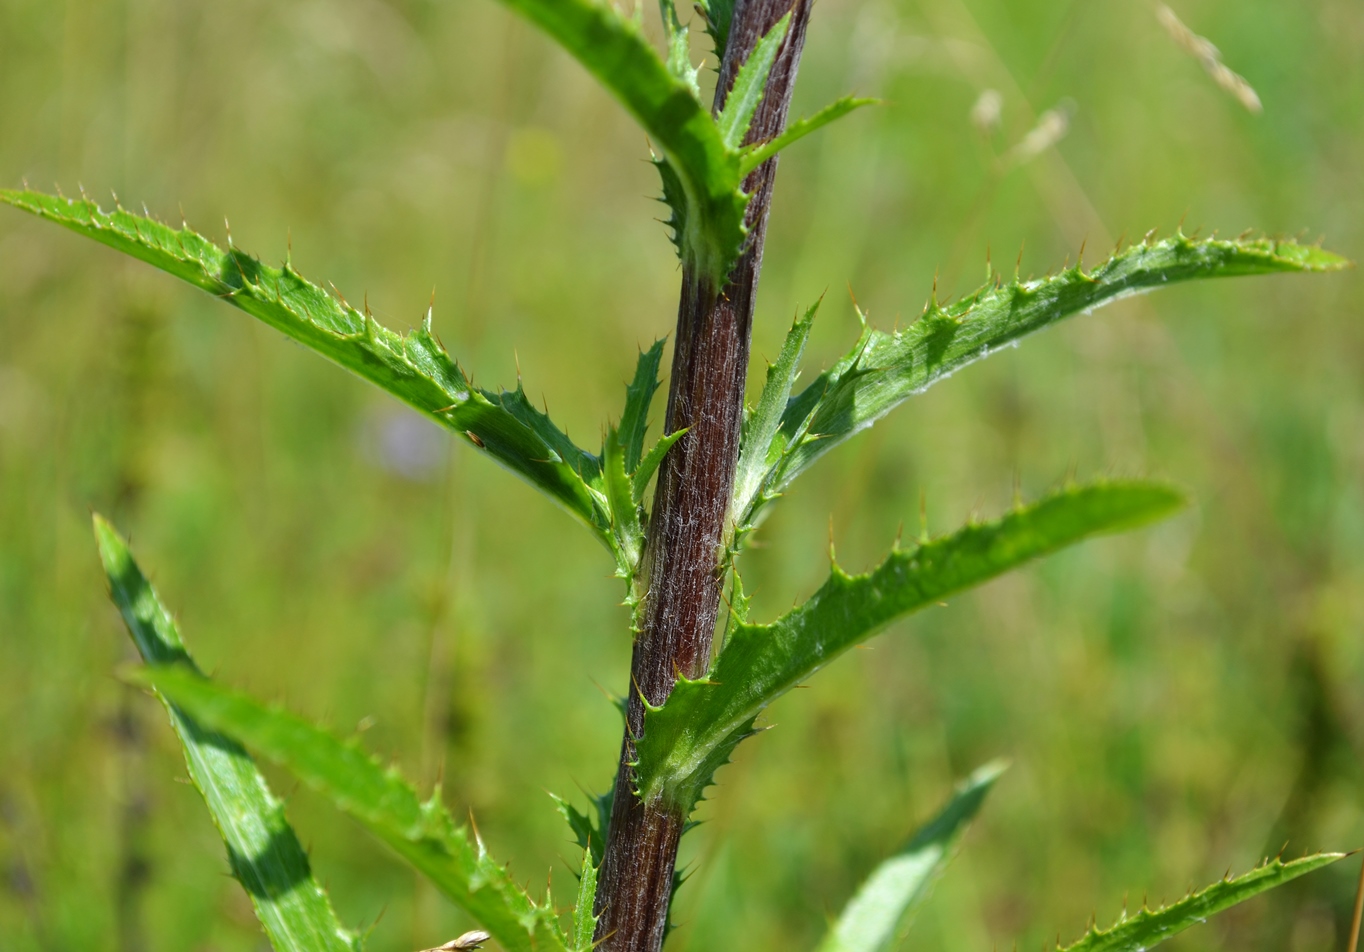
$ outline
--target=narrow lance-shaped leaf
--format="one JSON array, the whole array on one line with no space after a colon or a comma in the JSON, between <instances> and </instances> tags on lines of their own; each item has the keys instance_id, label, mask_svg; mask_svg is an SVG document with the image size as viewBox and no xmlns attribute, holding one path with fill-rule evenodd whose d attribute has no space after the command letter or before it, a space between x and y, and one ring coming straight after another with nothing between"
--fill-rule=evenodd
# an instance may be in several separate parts
<instances>
[{"instance_id":1,"label":"narrow lance-shaped leaf","mask_svg":"<svg viewBox=\"0 0 1364 952\"><path fill-rule=\"evenodd\" d=\"M345 742L294 715L268 707L243 694L233 692L179 667L157 667L128 672L127 680L155 687L198 721L237 739L294 773L418 869L449 899L466 910L508 952L563 952L568 947L551 905L537 905L469 832L450 818L437 793L423 803L414 789L392 769L386 769L354 742Z\"/></svg>"},{"instance_id":2,"label":"narrow lance-shaped leaf","mask_svg":"<svg viewBox=\"0 0 1364 952\"><path fill-rule=\"evenodd\" d=\"M1321 853L1285 863L1277 858L1235 878L1226 878L1165 907L1155 910L1144 908L1132 917L1125 916L1107 930L1091 929L1084 937L1059 952L1143 952L1193 926L1204 922L1213 915L1296 878L1335 862L1344 857L1342 853Z\"/></svg>"},{"instance_id":3,"label":"narrow lance-shaped leaf","mask_svg":"<svg viewBox=\"0 0 1364 952\"><path fill-rule=\"evenodd\" d=\"M730 570L730 583L728 591L725 597L725 624L721 646L725 643L738 625L747 621L751 603L751 597L744 592L741 575L731 559Z\"/></svg>"},{"instance_id":4,"label":"narrow lance-shaped leaf","mask_svg":"<svg viewBox=\"0 0 1364 952\"><path fill-rule=\"evenodd\" d=\"M688 428L684 427L660 438L645 456L633 476L635 502L641 502L650 480L666 455L668 449L687 432Z\"/></svg>"},{"instance_id":5,"label":"narrow lance-shaped leaf","mask_svg":"<svg viewBox=\"0 0 1364 952\"><path fill-rule=\"evenodd\" d=\"M713 40L717 61L723 57L727 45L729 32L733 16L734 0L698 0L697 7L706 22L706 28Z\"/></svg>"},{"instance_id":6,"label":"narrow lance-shaped leaf","mask_svg":"<svg viewBox=\"0 0 1364 952\"><path fill-rule=\"evenodd\" d=\"M890 952L906 925L911 914L952 859L956 844L983 802L986 795L1007 765L997 761L981 767L959 785L954 795L935 818L918 830L902 849L879 865L859 888L830 929L817 952Z\"/></svg>"},{"instance_id":7,"label":"narrow lance-shaped leaf","mask_svg":"<svg viewBox=\"0 0 1364 952\"><path fill-rule=\"evenodd\" d=\"M0 190L0 200L133 256L217 296L375 384L445 426L540 489L588 526L616 555L607 508L599 490L600 466L597 457L580 449L541 412L532 406L521 390L496 392L474 388L432 332L429 321L403 337L301 277L288 263L276 269L233 247L224 251L186 227L180 230L121 209L106 213L91 201L66 199L35 192Z\"/></svg>"},{"instance_id":8,"label":"narrow lance-shaped leaf","mask_svg":"<svg viewBox=\"0 0 1364 952\"><path fill-rule=\"evenodd\" d=\"M894 335L868 328L849 353L789 402L781 427L788 434L804 433L770 472L764 486L768 492L779 492L823 454L873 423L908 398L955 371L1064 318L1137 293L1192 279L1287 272L1317 272L1341 269L1349 262L1316 247L1266 239L1250 241L1196 240L1181 236L1132 246L1086 274L1078 266L1046 279L987 286L946 308L932 304L914 325ZM741 526L752 522L755 512L736 513ZM762 506L761 494L753 505Z\"/></svg>"},{"instance_id":9,"label":"narrow lance-shaped leaf","mask_svg":"<svg viewBox=\"0 0 1364 952\"><path fill-rule=\"evenodd\" d=\"M592 949L594 935L598 918L594 913L598 876L598 868L593 859L592 851L584 851L583 863L579 879L579 888L574 909L572 947L580 952Z\"/></svg>"},{"instance_id":10,"label":"narrow lance-shaped leaf","mask_svg":"<svg viewBox=\"0 0 1364 952\"><path fill-rule=\"evenodd\" d=\"M683 258L719 286L737 257L744 237L744 214L748 200L739 190L739 153L728 149L714 121L685 80L673 74L646 40L637 25L624 18L608 3L591 0L502 0L546 32L593 74L633 115L662 154L670 174L675 175L677 192L669 196L680 232L676 239Z\"/></svg>"},{"instance_id":11,"label":"narrow lance-shaped leaf","mask_svg":"<svg viewBox=\"0 0 1364 952\"><path fill-rule=\"evenodd\" d=\"M764 387L757 404L745 419L742 432L740 457L737 465L731 504L731 521L736 514L750 512L767 475L780 459L790 437L781 431L782 418L799 372L799 364L809 338L820 302L816 302L803 316L794 322L786 337L776 363L768 368ZM741 532L745 525L741 523L737 527Z\"/></svg>"},{"instance_id":12,"label":"narrow lance-shaped leaf","mask_svg":"<svg viewBox=\"0 0 1364 952\"><path fill-rule=\"evenodd\" d=\"M621 444L620 434L615 427L609 427L603 451L604 483L612 517L612 529L617 549L623 554L625 564L630 567L617 573L623 577L632 578L639 558L643 543L643 533L639 515L638 504L634 496L632 479L626 469L624 449Z\"/></svg>"},{"instance_id":13,"label":"narrow lance-shaped leaf","mask_svg":"<svg viewBox=\"0 0 1364 952\"><path fill-rule=\"evenodd\" d=\"M614 791L610 788L605 794L591 796L595 816L590 816L579 811L563 798L551 794L557 809L568 824L575 837L575 842L592 856L594 865L600 866L604 854L605 832L608 827Z\"/></svg>"},{"instance_id":14,"label":"narrow lance-shaped leaf","mask_svg":"<svg viewBox=\"0 0 1364 952\"><path fill-rule=\"evenodd\" d=\"M275 952L359 952L361 940L340 924L322 887L312 876L308 858L285 816L282 804L275 798L247 752L232 740L210 730L162 696L173 728L181 741L190 778L201 794L226 846L232 873L245 889ZM148 662L198 672L183 643L174 620L132 558L126 544L109 523L96 514L93 520L98 549L114 600L142 657Z\"/></svg>"},{"instance_id":15,"label":"narrow lance-shaped leaf","mask_svg":"<svg viewBox=\"0 0 1364 952\"><path fill-rule=\"evenodd\" d=\"M666 65L670 73L685 84L694 98L700 99L698 79L698 69L691 63L689 31L678 19L676 11L675 0L659 0L660 14L664 27L667 52Z\"/></svg>"},{"instance_id":16,"label":"narrow lance-shaped leaf","mask_svg":"<svg viewBox=\"0 0 1364 952\"><path fill-rule=\"evenodd\" d=\"M990 523L967 527L950 536L893 553L872 572L853 578L835 567L829 579L808 601L769 625L737 624L704 680L679 679L663 706L646 709L643 736L637 741L636 790L648 803L660 799L689 813L714 771L752 730L755 719L772 700L807 678L829 661L895 619L999 575L1030 560L1096 535L1141 525L1171 513L1182 504L1182 497L1169 487L1153 483L1115 482L1068 489Z\"/></svg>"},{"instance_id":17,"label":"narrow lance-shaped leaf","mask_svg":"<svg viewBox=\"0 0 1364 952\"><path fill-rule=\"evenodd\" d=\"M745 177L764 162L802 138L864 106L878 104L881 100L848 96L837 100L813 115L790 124L785 131L771 140L753 145L742 151L740 170Z\"/></svg>"},{"instance_id":18,"label":"narrow lance-shaped leaf","mask_svg":"<svg viewBox=\"0 0 1364 952\"><path fill-rule=\"evenodd\" d=\"M627 387L627 399L619 424L620 437L624 452L624 461L627 472L633 473L641 462L648 425L648 415L653 397L659 386L659 372L664 342L658 339L649 350L640 352L634 379Z\"/></svg>"},{"instance_id":19,"label":"narrow lance-shaped leaf","mask_svg":"<svg viewBox=\"0 0 1364 952\"><path fill-rule=\"evenodd\" d=\"M769 75L790 25L792 15L788 12L759 40L738 72L722 109L716 120L721 136L729 149L736 150L741 146L748 131L754 114L763 97Z\"/></svg>"}]
</instances>

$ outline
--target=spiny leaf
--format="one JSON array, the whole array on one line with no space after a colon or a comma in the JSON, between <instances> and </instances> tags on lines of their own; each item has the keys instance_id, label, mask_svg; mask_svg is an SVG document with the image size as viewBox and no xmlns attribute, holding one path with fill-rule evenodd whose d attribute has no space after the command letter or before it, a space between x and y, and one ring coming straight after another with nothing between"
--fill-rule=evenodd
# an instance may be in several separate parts
<instances>
[{"instance_id":1,"label":"spiny leaf","mask_svg":"<svg viewBox=\"0 0 1364 952\"><path fill-rule=\"evenodd\" d=\"M227 849L232 873L244 887L275 952L360 952L361 940L339 923L324 890L312 876L308 857L286 819L282 804L275 798L247 752L233 740L212 732L162 695L172 726L181 742L191 780L202 795ZM142 657L150 664L172 665L198 673L174 621L131 556L126 543L106 520L95 514L94 531L111 594Z\"/></svg>"},{"instance_id":2,"label":"spiny leaf","mask_svg":"<svg viewBox=\"0 0 1364 952\"><path fill-rule=\"evenodd\" d=\"M1158 910L1143 909L1134 916L1122 918L1108 930L1093 928L1078 941L1064 948L1061 952L1143 952L1194 925L1204 922L1211 916L1268 890L1341 859L1345 853L1322 853L1285 863L1278 859L1266 863L1239 877L1225 879Z\"/></svg>"},{"instance_id":3,"label":"spiny leaf","mask_svg":"<svg viewBox=\"0 0 1364 952\"><path fill-rule=\"evenodd\" d=\"M769 75L790 25L792 15L788 12L759 40L738 72L716 122L723 140L729 149L736 150L742 146L753 116L763 97Z\"/></svg>"},{"instance_id":4,"label":"spiny leaf","mask_svg":"<svg viewBox=\"0 0 1364 952\"><path fill-rule=\"evenodd\" d=\"M959 785L954 795L934 819L919 830L900 851L879 865L861 886L832 926L819 948L819 952L888 952L902 932L911 914L952 859L956 843L977 812L989 790L1008 765L997 761L981 767Z\"/></svg>"},{"instance_id":5,"label":"spiny leaf","mask_svg":"<svg viewBox=\"0 0 1364 952\"><path fill-rule=\"evenodd\" d=\"M783 133L763 143L757 143L742 151L740 170L745 177L764 162L797 141L863 106L878 104L881 100L848 96L837 100L810 117L801 119L787 127Z\"/></svg>"},{"instance_id":6,"label":"spiny leaf","mask_svg":"<svg viewBox=\"0 0 1364 952\"><path fill-rule=\"evenodd\" d=\"M729 32L733 16L734 0L698 0L698 7L706 22L706 29L712 38L717 59L722 58L727 46Z\"/></svg>"},{"instance_id":7,"label":"spiny leaf","mask_svg":"<svg viewBox=\"0 0 1364 952\"><path fill-rule=\"evenodd\" d=\"M574 834L576 842L584 851L583 864L579 877L579 886L573 918L573 947L580 952L591 949L597 920L594 914L598 874L604 853L605 833L608 829L615 785L604 794L590 797L594 808L595 817L580 812L565 799L551 794L557 808Z\"/></svg>"},{"instance_id":8,"label":"spiny leaf","mask_svg":"<svg viewBox=\"0 0 1364 952\"><path fill-rule=\"evenodd\" d=\"M301 277L288 263L276 269L235 248L221 249L187 227L177 230L155 220L118 209L107 213L89 200L73 200L30 191L0 190L0 200L135 257L213 294L384 389L456 433L540 489L584 523L622 561L610 531L610 515L600 491L594 488L601 480L598 458L580 449L541 412L533 408L521 390L496 392L474 388L431 330L429 313L421 326L403 337Z\"/></svg>"},{"instance_id":9,"label":"spiny leaf","mask_svg":"<svg viewBox=\"0 0 1364 952\"><path fill-rule=\"evenodd\" d=\"M684 427L660 438L646 455L633 475L634 489L634 497L636 502L641 502L650 479L663 460L669 448L688 432L688 428Z\"/></svg>"},{"instance_id":10,"label":"spiny leaf","mask_svg":"<svg viewBox=\"0 0 1364 952\"><path fill-rule=\"evenodd\" d=\"M747 621L750 608L751 598L745 593L741 577L735 564L731 559L730 572L730 584L726 602L726 621L721 646L726 642L731 634L739 624Z\"/></svg>"},{"instance_id":11,"label":"spiny leaf","mask_svg":"<svg viewBox=\"0 0 1364 952\"><path fill-rule=\"evenodd\" d=\"M1078 266L1042 280L991 282L975 293L945 308L931 302L921 318L905 331L890 334L867 328L851 351L789 402L781 424L792 445L766 481L770 492L779 492L827 451L873 423L908 398L959 369L1072 314L1087 313L1104 304L1171 283L1204 278L1301 271L1320 272L1346 268L1348 261L1315 247L1280 240L1193 240L1181 234L1169 239L1132 246L1087 273ZM740 525L752 522L754 513L735 513ZM762 497L754 499L755 508L764 504Z\"/></svg>"},{"instance_id":12,"label":"spiny leaf","mask_svg":"<svg viewBox=\"0 0 1364 952\"><path fill-rule=\"evenodd\" d=\"M719 288L743 245L746 198L740 191L739 154L727 148L716 125L687 82L672 73L643 36L638 26L618 14L609 4L595 0L503 0L550 35L612 92L644 129L663 156L665 195L675 212L674 221L680 255Z\"/></svg>"},{"instance_id":13,"label":"spiny leaf","mask_svg":"<svg viewBox=\"0 0 1364 952\"><path fill-rule=\"evenodd\" d=\"M675 0L659 0L660 12L665 32L667 52L666 65L669 71L687 86L694 98L701 98L697 76L699 71L690 61L689 31L678 19L676 11Z\"/></svg>"},{"instance_id":14,"label":"spiny leaf","mask_svg":"<svg viewBox=\"0 0 1364 952\"><path fill-rule=\"evenodd\" d=\"M648 425L648 414L653 397L659 386L659 372L664 342L658 339L649 350L640 352L634 379L628 386L626 404L620 420L619 427L627 472L634 473L640 464Z\"/></svg>"},{"instance_id":15,"label":"spiny leaf","mask_svg":"<svg viewBox=\"0 0 1364 952\"><path fill-rule=\"evenodd\" d=\"M669 208L670 215L663 223L669 230L669 239L672 243L679 258L686 261L689 254L686 243L691 232L689 226L688 195L680 177L665 157L654 156L653 163L660 177L662 194L659 200Z\"/></svg>"},{"instance_id":16,"label":"spiny leaf","mask_svg":"<svg viewBox=\"0 0 1364 952\"><path fill-rule=\"evenodd\" d=\"M596 817L581 813L564 799L556 795L550 794L558 810L568 824L575 837L577 844L593 856L595 865L600 866L604 853L605 834L608 828L614 796L614 785L606 793L590 797Z\"/></svg>"},{"instance_id":17,"label":"spiny leaf","mask_svg":"<svg viewBox=\"0 0 1364 952\"><path fill-rule=\"evenodd\" d=\"M575 904L573 923L572 948L577 952L587 952L593 948L593 939L598 919L594 914L598 875L598 867L590 851L585 851L579 881L579 888Z\"/></svg>"},{"instance_id":18,"label":"spiny leaf","mask_svg":"<svg viewBox=\"0 0 1364 952\"><path fill-rule=\"evenodd\" d=\"M223 688L183 668L161 666L127 672L127 680L156 688L197 720L238 740L286 768L371 832L430 879L452 901L463 908L509 952L565 952L568 942L559 928L552 905L537 905L512 879L505 869L489 858L481 841L471 840L467 827L454 823L436 793L425 803L395 769L386 769L354 742L345 742L292 714L265 706L247 696Z\"/></svg>"},{"instance_id":19,"label":"spiny leaf","mask_svg":"<svg viewBox=\"0 0 1364 952\"><path fill-rule=\"evenodd\" d=\"M990 523L967 527L948 537L894 553L869 574L851 577L835 566L829 579L809 600L769 625L738 624L703 680L679 679L663 706L646 709L643 736L637 740L636 790L646 802L661 800L688 813L714 770L753 728L755 719L773 699L805 680L826 663L897 618L983 582L1028 561L1096 535L1137 526L1169 514L1182 504L1182 496L1162 484L1113 482L1068 489Z\"/></svg>"},{"instance_id":20,"label":"spiny leaf","mask_svg":"<svg viewBox=\"0 0 1364 952\"><path fill-rule=\"evenodd\" d=\"M616 427L609 427L604 447L604 477L606 493L612 516L612 530L617 548L623 555L629 569L619 574L632 578L639 558L643 543L643 533L640 521L638 504L634 495L634 486L625 464L625 451L621 444L620 435Z\"/></svg>"},{"instance_id":21,"label":"spiny leaf","mask_svg":"<svg viewBox=\"0 0 1364 952\"><path fill-rule=\"evenodd\" d=\"M781 424L798 372L798 366L808 341L820 302L816 303L794 322L786 337L776 363L769 366L763 390L757 404L745 419L742 432L740 457L737 465L731 504L731 523L739 536L749 527L736 517L753 511L755 498L761 493L765 479L773 472L788 444L789 435L781 431Z\"/></svg>"}]
</instances>

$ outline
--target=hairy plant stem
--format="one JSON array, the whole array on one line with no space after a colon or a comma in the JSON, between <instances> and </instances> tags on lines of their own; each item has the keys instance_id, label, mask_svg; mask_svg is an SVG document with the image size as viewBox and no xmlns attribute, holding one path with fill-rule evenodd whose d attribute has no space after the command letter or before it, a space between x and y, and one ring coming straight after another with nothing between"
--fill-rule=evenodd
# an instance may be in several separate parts
<instances>
[{"instance_id":1,"label":"hairy plant stem","mask_svg":"<svg viewBox=\"0 0 1364 952\"><path fill-rule=\"evenodd\" d=\"M722 585L720 566L728 535L727 517L738 454L753 308L762 262L765 229L777 165L775 157L750 174L743 187L752 196L747 213L749 235L745 249L722 289L684 265L665 432L687 427L689 432L670 450L660 470L642 566L645 595L633 650L626 727L597 898L597 941L604 952L659 952L666 932L678 844L686 819L679 807L641 801L633 791L634 738L643 730L644 700L662 705L679 675L699 678L709 665ZM783 131L805 36L811 0L738 0L721 68L713 109L718 114L738 71L760 39L788 12L794 13L785 43L771 71L764 96L749 130L747 142L765 141Z\"/></svg>"}]
</instances>

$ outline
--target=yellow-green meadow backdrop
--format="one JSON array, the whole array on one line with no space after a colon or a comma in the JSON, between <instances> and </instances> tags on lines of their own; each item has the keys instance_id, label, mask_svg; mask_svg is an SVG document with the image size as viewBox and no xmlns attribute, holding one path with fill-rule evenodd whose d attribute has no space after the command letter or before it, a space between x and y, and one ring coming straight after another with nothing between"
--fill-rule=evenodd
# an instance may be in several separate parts
<instances>
[{"instance_id":1,"label":"yellow-green meadow backdrop","mask_svg":"<svg viewBox=\"0 0 1364 952\"><path fill-rule=\"evenodd\" d=\"M770 709L771 731L741 747L683 847L691 875L676 907L676 952L811 948L854 884L944 798L954 778L999 755L1014 762L905 941L916 952L1030 949L1163 898L1275 854L1364 844L1364 280L1356 272L1202 283L1129 300L1056 329L945 382L817 465L762 526L744 576L764 620L810 593L826 572L830 535L844 567L866 569L904 532L943 532L1078 476L1155 474L1187 487L1194 506L1157 528L1087 544L900 624ZM578 853L545 791L578 798L610 783L621 724L605 694L624 691L629 645L620 587L600 546L543 498L366 385L200 292L14 210L0 207L0 944L6 951L253 952L265 944L157 705L112 676L133 652L104 591L88 523L93 508L127 531L202 664L219 677L364 737L476 821L490 849L538 890L549 874L567 904ZM0 185L59 186L191 225L297 268L401 328L418 322L435 290L435 330L479 384L524 384L586 446L619 411L638 348L671 331L679 282L643 134L579 66L492 0L0 0ZM995 265L1039 274L1155 229L1302 234L1364 259L1364 8L1355 0L1180 0L1174 8L1257 91L1264 112L1253 114L1171 38L1150 3L1109 0L819 0L796 94L797 113L849 91L885 99L793 148L782 160L755 326L755 354L774 357L792 314L825 295L809 358L814 368L832 361L858 333L849 291L881 328L915 319L936 278L940 296L966 293ZM372 952L408 952L446 940L471 924L355 827L282 773L270 773L344 920L369 927ZM1312 876L1178 939L1178 949L1339 950L1354 886L1354 862ZM1018 148L1048 109L1067 126L1053 146ZM999 129L982 134L971 113L986 89L1000 94Z\"/></svg>"}]
</instances>

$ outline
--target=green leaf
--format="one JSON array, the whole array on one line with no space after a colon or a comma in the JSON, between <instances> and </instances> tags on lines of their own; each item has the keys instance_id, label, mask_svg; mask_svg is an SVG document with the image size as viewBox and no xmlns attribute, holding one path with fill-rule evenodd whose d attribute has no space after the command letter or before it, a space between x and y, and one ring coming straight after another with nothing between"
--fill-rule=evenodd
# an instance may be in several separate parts
<instances>
[{"instance_id":1,"label":"green leaf","mask_svg":"<svg viewBox=\"0 0 1364 952\"><path fill-rule=\"evenodd\" d=\"M716 769L751 730L759 713L774 699L811 676L818 669L893 620L997 576L1028 561L1096 535L1141 525L1175 511L1184 502L1177 492L1160 484L1113 482L1068 489L988 524L968 526L953 535L892 554L869 574L852 577L835 566L828 581L806 602L769 625L736 625L704 680L679 679L664 705L646 709L643 736L637 741L636 790L646 802L660 801L689 812Z\"/></svg>"},{"instance_id":2,"label":"green leaf","mask_svg":"<svg viewBox=\"0 0 1364 952\"><path fill-rule=\"evenodd\" d=\"M919 320L905 331L890 334L867 328L851 351L789 402L781 426L792 444L766 481L770 492L780 492L814 461L909 398L956 371L1072 314L1085 313L1111 301L1177 282L1204 278L1300 271L1318 272L1342 269L1348 261L1313 246L1269 239L1247 241L1195 240L1179 235L1170 239L1132 246L1086 274L1079 266L1041 280L989 282L981 290L945 308L932 302ZM754 512L736 513L740 525L753 522Z\"/></svg>"},{"instance_id":3,"label":"green leaf","mask_svg":"<svg viewBox=\"0 0 1364 952\"><path fill-rule=\"evenodd\" d=\"M604 474L606 493L612 515L612 530L615 538L617 550L621 552L629 568L620 574L624 577L633 578L643 545L643 532L639 516L639 507L634 495L634 484L625 467L625 451L621 444L619 431L614 427L609 427L604 447Z\"/></svg>"},{"instance_id":4,"label":"green leaf","mask_svg":"<svg viewBox=\"0 0 1364 952\"><path fill-rule=\"evenodd\" d=\"M359 952L361 940L339 923L323 888L313 879L307 855L285 817L282 804L275 798L247 752L232 740L209 730L162 695L172 726L182 745L190 778L202 795L227 849L231 871L246 891L275 952ZM126 543L106 520L95 514L94 531L112 596L142 657L150 664L169 665L198 673L173 619L130 555Z\"/></svg>"},{"instance_id":5,"label":"green leaf","mask_svg":"<svg viewBox=\"0 0 1364 952\"><path fill-rule=\"evenodd\" d=\"M276 269L233 247L224 251L186 227L178 230L120 208L108 213L89 200L73 200L30 191L0 190L0 200L135 257L213 294L375 384L451 430L540 489L589 527L620 561L605 500L593 487L601 478L598 458L580 449L541 412L532 407L521 390L497 392L475 389L432 332L429 313L421 326L403 337L304 279L288 264Z\"/></svg>"},{"instance_id":6,"label":"green leaf","mask_svg":"<svg viewBox=\"0 0 1364 952\"><path fill-rule=\"evenodd\" d=\"M732 23L734 4L734 0L698 0L698 6L706 22L707 31L712 38L717 59L722 59L727 46L729 31Z\"/></svg>"},{"instance_id":7,"label":"green leaf","mask_svg":"<svg viewBox=\"0 0 1364 952\"><path fill-rule=\"evenodd\" d=\"M667 52L666 65L670 73L685 84L693 96L699 100L698 70L690 61L689 31L678 19L676 11L675 0L659 0L660 14L665 32Z\"/></svg>"},{"instance_id":8,"label":"green leaf","mask_svg":"<svg viewBox=\"0 0 1364 952\"><path fill-rule=\"evenodd\" d=\"M594 914L598 875L598 867L594 861L591 851L585 851L579 881L579 888L574 908L572 947L579 952L584 952L593 948L593 939L598 919Z\"/></svg>"},{"instance_id":9,"label":"green leaf","mask_svg":"<svg viewBox=\"0 0 1364 952\"><path fill-rule=\"evenodd\" d=\"M661 173L665 181L665 196L673 208L680 257L720 288L742 246L747 198L740 192L739 155L727 147L716 125L687 82L673 74L643 36L638 25L626 19L606 3L595 0L503 0L509 6L544 30L598 79L638 121L662 155Z\"/></svg>"},{"instance_id":10,"label":"green leaf","mask_svg":"<svg viewBox=\"0 0 1364 952\"><path fill-rule=\"evenodd\" d=\"M159 666L128 672L127 680L156 688L200 722L237 739L285 767L427 876L449 899L467 911L508 952L565 952L567 945L551 904L537 905L487 853L481 841L451 819L437 792L425 803L395 769L385 769L354 741L345 742L292 714L263 705L248 696L227 690L184 668Z\"/></svg>"},{"instance_id":11,"label":"green leaf","mask_svg":"<svg viewBox=\"0 0 1364 952\"><path fill-rule=\"evenodd\" d=\"M637 503L642 501L650 479L663 460L671 446L686 434L689 428L684 427L660 438L645 456L633 476L634 488L634 497Z\"/></svg>"},{"instance_id":12,"label":"green leaf","mask_svg":"<svg viewBox=\"0 0 1364 952\"><path fill-rule=\"evenodd\" d=\"M1275 887L1337 861L1347 854L1322 853L1285 863L1277 858L1239 877L1225 879L1156 911L1144 908L1134 916L1122 918L1108 930L1093 928L1078 941L1066 947L1060 952L1143 952L1194 925L1205 922L1209 917Z\"/></svg>"},{"instance_id":13,"label":"green leaf","mask_svg":"<svg viewBox=\"0 0 1364 952\"><path fill-rule=\"evenodd\" d=\"M754 114L763 97L770 72L790 26L791 16L789 12L759 40L738 72L716 122L726 146L732 150L740 149L747 134Z\"/></svg>"},{"instance_id":14,"label":"green leaf","mask_svg":"<svg viewBox=\"0 0 1364 952\"><path fill-rule=\"evenodd\" d=\"M901 850L878 866L849 901L819 947L819 952L887 952L894 947L911 914L952 859L956 843L981 806L989 790L1008 765L997 761L979 768L958 787L953 797L933 820L920 829Z\"/></svg>"},{"instance_id":15,"label":"green leaf","mask_svg":"<svg viewBox=\"0 0 1364 952\"><path fill-rule=\"evenodd\" d=\"M753 512L755 501L764 488L764 482L774 470L789 442L790 435L781 430L782 419L799 372L798 366L808 341L820 302L816 303L794 322L786 337L776 363L768 368L764 388L757 404L745 419L741 437L741 450L736 472L730 509L731 515L730 524L736 526L736 535L741 536L750 526L734 517Z\"/></svg>"},{"instance_id":16,"label":"green leaf","mask_svg":"<svg viewBox=\"0 0 1364 952\"><path fill-rule=\"evenodd\" d=\"M626 471L632 473L639 467L648 427L648 414L653 397L659 386L659 373L664 341L659 339L649 350L640 352L634 379L628 386L626 404L620 420L619 429L624 450Z\"/></svg>"},{"instance_id":17,"label":"green leaf","mask_svg":"<svg viewBox=\"0 0 1364 952\"><path fill-rule=\"evenodd\" d=\"M835 101L812 116L800 120L788 126L784 132L770 140L752 145L742 152L740 167L741 174L745 177L755 169L776 154L808 135L861 107L881 103L878 99L847 96Z\"/></svg>"},{"instance_id":18,"label":"green leaf","mask_svg":"<svg viewBox=\"0 0 1364 952\"><path fill-rule=\"evenodd\" d=\"M593 856L594 865L600 866L604 855L605 834L608 829L614 796L614 786L604 794L591 796L595 817L580 812L564 799L554 794L550 794L558 810L568 824L575 837L577 844Z\"/></svg>"},{"instance_id":19,"label":"green leaf","mask_svg":"<svg viewBox=\"0 0 1364 952\"><path fill-rule=\"evenodd\" d=\"M744 591L741 575L731 559L730 570L730 584L726 600L726 613L725 626L721 646L725 643L738 625L747 621L750 608L751 598Z\"/></svg>"}]
</instances>

